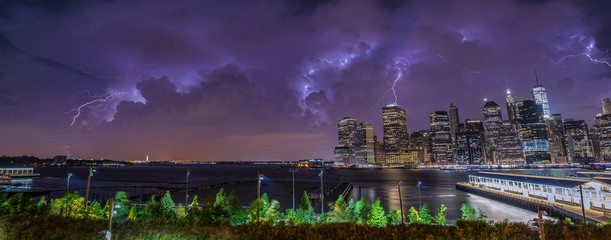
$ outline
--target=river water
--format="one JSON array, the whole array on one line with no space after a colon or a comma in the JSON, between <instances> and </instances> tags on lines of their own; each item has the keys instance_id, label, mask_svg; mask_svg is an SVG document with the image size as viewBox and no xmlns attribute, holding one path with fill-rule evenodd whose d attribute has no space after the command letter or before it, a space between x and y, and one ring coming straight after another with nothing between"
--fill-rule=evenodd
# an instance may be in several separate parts
<instances>
[{"instance_id":1,"label":"river water","mask_svg":"<svg viewBox=\"0 0 611 240\"><path fill-rule=\"evenodd\" d=\"M379 198L386 207L392 209L400 209L397 184L400 180L403 205L405 212L412 206L418 208L420 198L423 205L427 204L436 209L443 203L447 208L447 219L451 222L460 217L460 206L464 203L480 209L487 214L489 220L500 221L504 220L525 222L535 217L537 213L455 189L455 183L468 181L468 176L476 171L459 171L408 169L326 169L322 179L327 183L342 181L352 183L354 187L351 196L355 201L365 196L371 203ZM194 181L211 177L234 176L252 176L253 181L245 183L223 186L228 193L234 190L244 206L257 197L257 173L264 173L261 189L262 193L267 193L271 199L277 199L284 209L293 208L292 175L289 169L275 165L227 164L209 165L199 164L197 165L138 165L120 168L108 167L97 167L91 181L91 198L101 201L108 199L117 191L126 190L132 195L138 194L139 188L126 187L144 182L185 182L187 169L190 170L189 181ZM41 178L35 178L29 186L29 191L53 191L51 197L60 196L67 187L66 175L71 171L70 190L84 193L89 168L80 167L56 168L40 167L34 171L41 174ZM318 191L320 184L319 169L300 169L295 174L295 197L298 205L303 191L314 192ZM580 169L529 169L527 170L500 170L498 171L551 176L566 176ZM190 199L196 194L201 201L208 196L213 197L220 187L189 191ZM173 194L173 198L176 203L185 203L185 192ZM418 180L422 183L418 194ZM325 199L326 204L336 199ZM319 213L320 206L314 206Z\"/></svg>"}]
</instances>

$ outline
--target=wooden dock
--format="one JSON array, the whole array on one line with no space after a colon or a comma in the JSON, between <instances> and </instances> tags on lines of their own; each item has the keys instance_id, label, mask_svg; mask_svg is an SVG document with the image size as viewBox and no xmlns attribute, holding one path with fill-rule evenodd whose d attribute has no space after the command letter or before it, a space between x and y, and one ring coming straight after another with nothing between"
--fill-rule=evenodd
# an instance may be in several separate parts
<instances>
[{"instance_id":1,"label":"wooden dock","mask_svg":"<svg viewBox=\"0 0 611 240\"><path fill-rule=\"evenodd\" d=\"M550 216L553 216L562 219L566 217L570 218L575 222L582 222L583 220L582 210L580 206L575 206L567 204L556 203L552 203L546 200L530 197L526 197L520 194L509 192L505 192L498 190L484 187L474 186L467 182L456 183L456 189L496 200L530 210L537 211L537 209L548 212ZM611 213L604 212L588 209L586 209L586 220L589 222L607 224L611 216Z\"/></svg>"}]
</instances>

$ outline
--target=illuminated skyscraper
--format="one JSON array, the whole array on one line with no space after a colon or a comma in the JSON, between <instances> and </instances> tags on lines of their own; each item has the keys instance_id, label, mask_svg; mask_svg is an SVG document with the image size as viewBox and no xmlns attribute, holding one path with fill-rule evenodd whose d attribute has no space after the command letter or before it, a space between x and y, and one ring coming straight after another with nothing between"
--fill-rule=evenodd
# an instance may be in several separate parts
<instances>
[{"instance_id":1,"label":"illuminated skyscraper","mask_svg":"<svg viewBox=\"0 0 611 240\"><path fill-rule=\"evenodd\" d=\"M563 120L561 114L554 114L547 120L546 120L548 128L550 149L551 159L553 163L566 163L568 159L567 160L567 155L565 145L566 138Z\"/></svg>"},{"instance_id":2,"label":"illuminated skyscraper","mask_svg":"<svg viewBox=\"0 0 611 240\"><path fill-rule=\"evenodd\" d=\"M607 114L611 114L611 99L609 98L603 98L602 101L603 115Z\"/></svg>"},{"instance_id":3,"label":"illuminated skyscraper","mask_svg":"<svg viewBox=\"0 0 611 240\"><path fill-rule=\"evenodd\" d=\"M519 110L521 119L520 124L521 128L520 130L522 138L522 143L525 159L528 164L537 163L551 163L551 158L549 150L549 144L547 126L543 118L543 111L542 106L537 104L531 100L524 100Z\"/></svg>"},{"instance_id":4,"label":"illuminated skyscraper","mask_svg":"<svg viewBox=\"0 0 611 240\"><path fill-rule=\"evenodd\" d=\"M485 161L489 163L497 163L494 157L494 153L496 150L499 133L502 123L501 108L493 101L487 101L483 108L484 121L485 137Z\"/></svg>"},{"instance_id":5,"label":"illuminated skyscraper","mask_svg":"<svg viewBox=\"0 0 611 240\"><path fill-rule=\"evenodd\" d=\"M611 114L598 114L596 117L596 121L594 127L594 133L596 142L596 154L599 160L600 161L604 161L611 162Z\"/></svg>"},{"instance_id":6,"label":"illuminated skyscraper","mask_svg":"<svg viewBox=\"0 0 611 240\"><path fill-rule=\"evenodd\" d=\"M375 163L374 128L372 124L364 123L359 123L356 127L356 133L355 137L356 141L355 147L356 155L356 165L362 165L373 164Z\"/></svg>"},{"instance_id":7,"label":"illuminated skyscraper","mask_svg":"<svg viewBox=\"0 0 611 240\"><path fill-rule=\"evenodd\" d=\"M424 130L417 132L412 132L410 136L408 155L408 163L414 163L422 164L430 161L431 149L431 134L429 130Z\"/></svg>"},{"instance_id":8,"label":"illuminated skyscraper","mask_svg":"<svg viewBox=\"0 0 611 240\"><path fill-rule=\"evenodd\" d=\"M518 125L519 117L518 104L517 106L516 100L511 94L511 93L510 89L507 89L506 94L506 106L507 108L508 118L515 130L519 129ZM518 103L522 104L521 103L521 98L520 98Z\"/></svg>"},{"instance_id":9,"label":"illuminated skyscraper","mask_svg":"<svg viewBox=\"0 0 611 240\"><path fill-rule=\"evenodd\" d=\"M452 153L453 151L452 158L455 159L456 157L456 136L458 131L459 119L458 110L456 106L452 104L450 104L449 111L449 119L451 135L452 147Z\"/></svg>"},{"instance_id":10,"label":"illuminated skyscraper","mask_svg":"<svg viewBox=\"0 0 611 240\"><path fill-rule=\"evenodd\" d=\"M536 66L534 70L535 71L536 83L532 90L533 96L537 105L541 105L543 110L543 118L545 119L549 119L551 115L547 96L545 87L541 84L539 82L536 70Z\"/></svg>"},{"instance_id":11,"label":"illuminated skyscraper","mask_svg":"<svg viewBox=\"0 0 611 240\"><path fill-rule=\"evenodd\" d=\"M356 151L355 147L356 139L356 119L348 117L346 117L338 121L338 146L334 150L334 163L338 165L352 165L356 164Z\"/></svg>"},{"instance_id":12,"label":"illuminated skyscraper","mask_svg":"<svg viewBox=\"0 0 611 240\"><path fill-rule=\"evenodd\" d=\"M390 104L382 108L383 116L383 126L384 136L383 140L384 142L386 155L385 156L385 162L388 164L402 164L406 163L407 157L407 153L409 142L406 123L406 111L395 104Z\"/></svg>"},{"instance_id":13,"label":"illuminated skyscraper","mask_svg":"<svg viewBox=\"0 0 611 240\"><path fill-rule=\"evenodd\" d=\"M483 143L484 139L482 131L483 131L483 128L476 127L478 122L481 127L481 122L479 121L474 122L471 120L467 120L468 127L460 127L456 135L456 158L455 162L458 164L484 164L484 156Z\"/></svg>"},{"instance_id":14,"label":"illuminated skyscraper","mask_svg":"<svg viewBox=\"0 0 611 240\"><path fill-rule=\"evenodd\" d=\"M432 154L434 162L438 164L452 163L452 147L451 132L448 114L446 111L437 111L431 113L430 118L430 125L432 140Z\"/></svg>"},{"instance_id":15,"label":"illuminated skyscraper","mask_svg":"<svg viewBox=\"0 0 611 240\"><path fill-rule=\"evenodd\" d=\"M524 164L525 161L521 144L517 132L510 121L502 121L497 138L496 143L495 154L494 159L500 164Z\"/></svg>"},{"instance_id":16,"label":"illuminated skyscraper","mask_svg":"<svg viewBox=\"0 0 611 240\"><path fill-rule=\"evenodd\" d=\"M582 120L578 121L568 121L564 123L564 126L566 134L566 146L569 162L574 162L585 163L592 162L594 158L593 150L588 131L587 124Z\"/></svg>"}]
</instances>

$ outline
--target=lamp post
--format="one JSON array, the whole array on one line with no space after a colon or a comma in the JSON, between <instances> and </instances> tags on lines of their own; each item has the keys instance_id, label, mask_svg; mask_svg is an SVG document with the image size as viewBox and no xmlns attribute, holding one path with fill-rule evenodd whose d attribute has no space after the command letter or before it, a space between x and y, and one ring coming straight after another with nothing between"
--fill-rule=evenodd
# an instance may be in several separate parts
<instances>
[{"instance_id":1,"label":"lamp post","mask_svg":"<svg viewBox=\"0 0 611 240\"><path fill-rule=\"evenodd\" d=\"M188 195L189 197L188 192L189 188L188 187L188 183L189 179L190 171L191 170L187 169L186 176L186 189L185 193L186 191L185 198L185 206L188 210Z\"/></svg>"},{"instance_id":2,"label":"lamp post","mask_svg":"<svg viewBox=\"0 0 611 240\"><path fill-rule=\"evenodd\" d=\"M400 202L400 207L401 221L402 225L405 225L404 220L403 208L402 204L401 187L401 181L398 181L397 186Z\"/></svg>"},{"instance_id":3,"label":"lamp post","mask_svg":"<svg viewBox=\"0 0 611 240\"><path fill-rule=\"evenodd\" d=\"M111 236L112 220L114 209L114 204L115 202L119 202L119 200L115 199L111 199L110 201L109 199L110 205L109 212L108 217L109 215L108 226L108 230L106 234L106 239L110 240L111 238ZM117 207L120 208L120 207L121 206Z\"/></svg>"},{"instance_id":4,"label":"lamp post","mask_svg":"<svg viewBox=\"0 0 611 240\"><path fill-rule=\"evenodd\" d=\"M95 172L95 168L94 170L93 167L90 167L89 169L89 173L88 178L86 190L85 203L85 210L87 210L88 202L89 192L91 177L93 176L93 172Z\"/></svg>"},{"instance_id":5,"label":"lamp post","mask_svg":"<svg viewBox=\"0 0 611 240\"><path fill-rule=\"evenodd\" d=\"M264 175L258 172L258 176L257 193L257 222L259 221L260 211L260 188L261 182L263 178Z\"/></svg>"},{"instance_id":6,"label":"lamp post","mask_svg":"<svg viewBox=\"0 0 611 240\"><path fill-rule=\"evenodd\" d=\"M324 192L323 177L324 169L322 169L319 174L321 182L320 193L321 212L321 217L324 212Z\"/></svg>"},{"instance_id":7,"label":"lamp post","mask_svg":"<svg viewBox=\"0 0 611 240\"><path fill-rule=\"evenodd\" d=\"M298 169L293 167L293 168L290 169L290 171L292 174L292 187L293 207L293 211L295 211L295 172L298 172Z\"/></svg>"},{"instance_id":8,"label":"lamp post","mask_svg":"<svg viewBox=\"0 0 611 240\"><path fill-rule=\"evenodd\" d=\"M67 181L66 194L70 193L69 192L70 178L72 175L71 171L70 173L69 171L67 174Z\"/></svg>"},{"instance_id":9,"label":"lamp post","mask_svg":"<svg viewBox=\"0 0 611 240\"><path fill-rule=\"evenodd\" d=\"M422 206L421 195L421 187L422 183L419 179L417 186L418 186L418 190L419 206L419 212Z\"/></svg>"},{"instance_id":10,"label":"lamp post","mask_svg":"<svg viewBox=\"0 0 611 240\"><path fill-rule=\"evenodd\" d=\"M583 217L583 223L585 226L586 222L586 216L584 204L583 191L582 185L580 183L579 188L580 195L581 201L580 200L581 204L581 205Z\"/></svg>"}]
</instances>

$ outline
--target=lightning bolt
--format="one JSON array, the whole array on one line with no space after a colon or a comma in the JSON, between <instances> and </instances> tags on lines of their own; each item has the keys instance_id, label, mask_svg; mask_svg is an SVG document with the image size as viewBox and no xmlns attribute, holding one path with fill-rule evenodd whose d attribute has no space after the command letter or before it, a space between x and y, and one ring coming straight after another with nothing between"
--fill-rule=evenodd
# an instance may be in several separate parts
<instances>
[{"instance_id":1,"label":"lightning bolt","mask_svg":"<svg viewBox=\"0 0 611 240\"><path fill-rule=\"evenodd\" d=\"M392 84L390 88L383 94L381 98L379 98L377 102L369 109L372 110L376 107L379 106L380 103L389 92L392 92L394 97L394 99L393 104L397 105L398 98L395 88L397 83L402 76L402 74L401 70L397 69L397 74L395 79L394 79Z\"/></svg>"},{"instance_id":2,"label":"lightning bolt","mask_svg":"<svg viewBox=\"0 0 611 240\"><path fill-rule=\"evenodd\" d=\"M611 62L608 61L603 59L599 59L592 56L592 54L595 49L595 42L592 38L588 38L581 36L580 35L580 40L586 40L590 43L585 47L585 52L578 54L573 54L564 56L557 61L558 62L553 62L554 64L558 64L564 61L565 59L570 58L584 56L592 62L600 64L604 64L610 67L611 67Z\"/></svg>"},{"instance_id":3,"label":"lightning bolt","mask_svg":"<svg viewBox=\"0 0 611 240\"><path fill-rule=\"evenodd\" d=\"M81 110L85 107L92 105L93 104L106 102L105 110L108 105L109 100L115 95L113 94L112 94L104 97L92 100L81 105L77 108L67 113L76 112L76 115L73 116L70 126L73 126L78 118L79 118L81 114Z\"/></svg>"}]
</instances>

